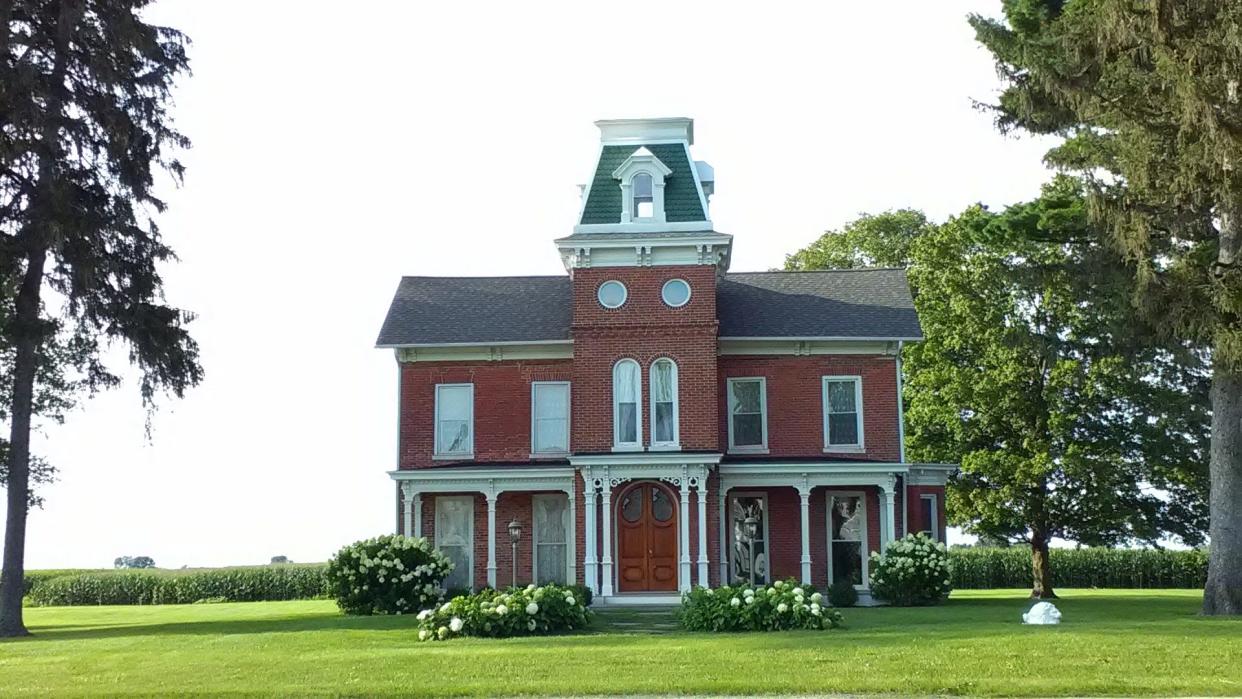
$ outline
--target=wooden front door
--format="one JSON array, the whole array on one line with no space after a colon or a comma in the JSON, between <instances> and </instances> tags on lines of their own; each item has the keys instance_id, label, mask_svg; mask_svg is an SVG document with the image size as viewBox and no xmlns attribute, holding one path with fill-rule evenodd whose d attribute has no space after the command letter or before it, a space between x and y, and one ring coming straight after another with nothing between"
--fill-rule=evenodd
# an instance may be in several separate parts
<instances>
[{"instance_id":1,"label":"wooden front door","mask_svg":"<svg viewBox=\"0 0 1242 699\"><path fill-rule=\"evenodd\" d=\"M670 491L655 483L639 483L626 490L618 501L616 512L618 539L618 590L622 592L677 591L677 528L676 505Z\"/></svg>"}]
</instances>

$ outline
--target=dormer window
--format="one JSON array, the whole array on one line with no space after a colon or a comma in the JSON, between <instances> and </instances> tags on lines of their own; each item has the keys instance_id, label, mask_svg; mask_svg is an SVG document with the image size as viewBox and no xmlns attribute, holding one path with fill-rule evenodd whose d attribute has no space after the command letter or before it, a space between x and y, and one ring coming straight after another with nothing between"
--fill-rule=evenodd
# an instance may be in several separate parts
<instances>
[{"instance_id":1,"label":"dormer window","mask_svg":"<svg viewBox=\"0 0 1242 699\"><path fill-rule=\"evenodd\" d=\"M633 211L632 215L633 219L649 219L654 217L654 202L652 176L647 173L638 173L632 180Z\"/></svg>"}]
</instances>

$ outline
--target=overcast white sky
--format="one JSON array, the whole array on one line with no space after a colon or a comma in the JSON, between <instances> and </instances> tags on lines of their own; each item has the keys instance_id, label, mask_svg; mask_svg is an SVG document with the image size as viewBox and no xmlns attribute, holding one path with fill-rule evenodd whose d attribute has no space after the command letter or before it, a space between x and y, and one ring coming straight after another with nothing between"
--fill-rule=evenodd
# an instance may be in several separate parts
<instances>
[{"instance_id":1,"label":"overcast white sky","mask_svg":"<svg viewBox=\"0 0 1242 699\"><path fill-rule=\"evenodd\" d=\"M46 507L30 515L27 567L106 566L118 555L151 555L161 567L263 563L278 553L299 561L323 560L345 542L393 530L393 486L385 474L395 463L395 366L391 353L372 346L400 275L556 274L563 272L551 240L570 232L598 139L596 118L685 115L695 119L695 155L717 169L712 214L717 230L735 235L733 271L780 267L784 256L861 213L911 205L939 220L977 201L996 206L1032 197L1049 175L1039 161L1046 145L999 135L971 101L992 99L998 85L988 53L974 42L966 13L1000 14L999 1L731 4L716 2L534 3L161 0L149 15L192 36L192 75L177 92L177 124L194 140L185 187L168 195L170 210L159 222L182 261L164 270L171 301L200 314L192 329L201 345L207 380L180 402L165 402L148 444L134 384L96 398L36 439L36 448L62 469L60 482L45 489Z\"/></svg>"}]
</instances>

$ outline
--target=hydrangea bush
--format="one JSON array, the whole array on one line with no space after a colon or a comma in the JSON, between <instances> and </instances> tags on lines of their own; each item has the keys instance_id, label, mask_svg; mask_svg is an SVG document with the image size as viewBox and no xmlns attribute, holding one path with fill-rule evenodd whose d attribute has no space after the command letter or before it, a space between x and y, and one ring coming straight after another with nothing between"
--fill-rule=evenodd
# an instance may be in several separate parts
<instances>
[{"instance_id":1,"label":"hydrangea bush","mask_svg":"<svg viewBox=\"0 0 1242 699\"><path fill-rule=\"evenodd\" d=\"M444 640L460 636L504 637L537 635L582 629L588 624L591 614L584 599L573 588L549 584L541 587L533 585L501 591L485 589L471 595L458 596L441 605L423 610L418 615L419 624L418 638L423 641Z\"/></svg>"},{"instance_id":2,"label":"hydrangea bush","mask_svg":"<svg viewBox=\"0 0 1242 699\"><path fill-rule=\"evenodd\" d=\"M411 613L437 603L442 595L441 583L453 568L453 563L422 537L415 538L398 535L386 535L344 546L328 563L327 575L330 587L340 608L347 614L362 615Z\"/></svg>"},{"instance_id":3,"label":"hydrangea bush","mask_svg":"<svg viewBox=\"0 0 1242 699\"><path fill-rule=\"evenodd\" d=\"M935 542L923 533L908 534L901 539L890 543L883 553L872 553L870 563L870 586L873 597L896 606L918 606L938 604L947 598L952 588L948 553L943 543Z\"/></svg>"},{"instance_id":4,"label":"hydrangea bush","mask_svg":"<svg viewBox=\"0 0 1242 699\"><path fill-rule=\"evenodd\" d=\"M793 578L766 586L724 586L714 589L698 587L683 595L679 619L684 628L695 631L765 631L795 629L829 629L839 626L843 620L840 612L828 606L822 594L805 585L800 585Z\"/></svg>"}]
</instances>

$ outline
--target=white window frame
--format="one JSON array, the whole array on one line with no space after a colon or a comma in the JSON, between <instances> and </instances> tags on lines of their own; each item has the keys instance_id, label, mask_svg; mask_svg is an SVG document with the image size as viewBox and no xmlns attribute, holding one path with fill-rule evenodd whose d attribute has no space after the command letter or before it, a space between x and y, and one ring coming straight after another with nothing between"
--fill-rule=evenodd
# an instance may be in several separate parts
<instances>
[{"instance_id":1,"label":"white window frame","mask_svg":"<svg viewBox=\"0 0 1242 699\"><path fill-rule=\"evenodd\" d=\"M728 435L728 447L730 452L769 454L768 441L768 412L766 400L766 377L755 376L753 377L733 377L727 378L726 406ZM750 382L758 381L760 385L760 408L762 441L760 445L748 445L736 446L735 441L732 406L735 382Z\"/></svg>"},{"instance_id":2,"label":"white window frame","mask_svg":"<svg viewBox=\"0 0 1242 699\"><path fill-rule=\"evenodd\" d=\"M538 530L535 524L534 516L535 506L534 501L538 499L557 499L565 501L563 512L563 522L566 538L562 544L565 548L565 559L566 567L564 580L572 584L573 578L572 572L573 566L572 556L569 544L571 539L575 534L573 527L573 523L569 521L569 508L568 495L564 493L543 493L539 494L532 494L531 515L532 561L531 580L535 582L540 568L538 564L539 546Z\"/></svg>"},{"instance_id":3,"label":"white window frame","mask_svg":"<svg viewBox=\"0 0 1242 699\"><path fill-rule=\"evenodd\" d=\"M435 388L434 423L434 448L433 459L448 460L473 459L474 453L474 383L449 383L447 384L436 384ZM469 436L467 449L455 452L442 451L440 421L441 390L445 388L461 388L468 387L470 396L469 403Z\"/></svg>"},{"instance_id":4,"label":"white window frame","mask_svg":"<svg viewBox=\"0 0 1242 699\"><path fill-rule=\"evenodd\" d=\"M469 561L469 577L467 587L474 590L475 547L474 514L475 497L471 495L459 495L453 496L437 495L435 499L435 513L434 517L435 531L435 548L440 551L440 528L441 502L463 501L468 503L467 527L467 537L468 545L465 547L468 553Z\"/></svg>"},{"instance_id":5,"label":"white window frame","mask_svg":"<svg viewBox=\"0 0 1242 699\"><path fill-rule=\"evenodd\" d=\"M622 196L621 223L660 224L666 223L666 218L664 196L665 178L672 174L672 170L663 163L644 147L640 147L623 162L612 174L613 178L619 180ZM651 175L652 181L653 213L652 217L634 218L633 179L640 174Z\"/></svg>"},{"instance_id":6,"label":"white window frame","mask_svg":"<svg viewBox=\"0 0 1242 699\"><path fill-rule=\"evenodd\" d=\"M571 382L565 381L531 381L531 457L540 457L564 455L570 452L571 431L570 427L572 411L571 406ZM566 449L562 450L556 449L536 450L538 419L536 395L538 386L563 386L566 394L565 437Z\"/></svg>"},{"instance_id":7,"label":"white window frame","mask_svg":"<svg viewBox=\"0 0 1242 699\"><path fill-rule=\"evenodd\" d=\"M821 376L822 429L823 433L824 453L856 453L863 452L865 448L864 423L864 413L862 383L862 377L858 375ZM830 444L829 423L829 400L828 383L842 381L854 381L857 431L857 442L853 444Z\"/></svg>"},{"instance_id":8,"label":"white window frame","mask_svg":"<svg viewBox=\"0 0 1242 699\"><path fill-rule=\"evenodd\" d=\"M641 364L631 358L623 358L614 363L612 371L613 444L614 451L642 451L642 444L643 423L642 416L642 377ZM636 419L635 442L619 442L619 404L617 386L618 368L624 363L633 363L637 368L635 375L635 395Z\"/></svg>"},{"instance_id":9,"label":"white window frame","mask_svg":"<svg viewBox=\"0 0 1242 699\"><path fill-rule=\"evenodd\" d=\"M825 492L826 520L826 527L828 586L833 585L833 549L832 514L833 508L829 502L835 496L850 497L858 497L862 509L861 518L860 554L862 571L861 584L854 587L859 590L869 589L869 557L870 553L868 507L867 493L862 491L853 491L831 490Z\"/></svg>"},{"instance_id":10,"label":"white window frame","mask_svg":"<svg viewBox=\"0 0 1242 699\"><path fill-rule=\"evenodd\" d=\"M920 501L926 509L924 510L930 512L930 520L931 530L921 529L919 531L928 533L934 541L940 541L939 532L939 526L938 497L934 494L920 494Z\"/></svg>"},{"instance_id":11,"label":"white window frame","mask_svg":"<svg viewBox=\"0 0 1242 699\"><path fill-rule=\"evenodd\" d=\"M767 560L763 584L768 584L774 579L772 573L772 546L770 534L771 510L767 491L744 491L734 492L730 491L726 495L726 513L728 536L727 540L728 550L728 568L731 577L734 567L733 555L735 550L735 538L732 523L732 502L734 498L755 498L763 501L763 540L765 547L764 554ZM722 584L733 584L731 580ZM757 576L756 583L760 582Z\"/></svg>"},{"instance_id":12,"label":"white window frame","mask_svg":"<svg viewBox=\"0 0 1242 699\"><path fill-rule=\"evenodd\" d=\"M676 450L680 448L679 443L679 373L677 364L671 357L659 357L650 364L648 378L651 387L650 394L650 445L653 450ZM672 383L672 410L673 428L671 441L656 441L656 395L654 390L655 368L659 362L668 362L672 367L671 379Z\"/></svg>"},{"instance_id":13,"label":"white window frame","mask_svg":"<svg viewBox=\"0 0 1242 699\"><path fill-rule=\"evenodd\" d=\"M687 280L678 277L666 280L661 286L661 300L668 308L683 308L688 304L693 296L693 289ZM679 282L685 286L687 292L686 299L683 303L675 305L669 302L665 297L667 288L675 282Z\"/></svg>"}]
</instances>

